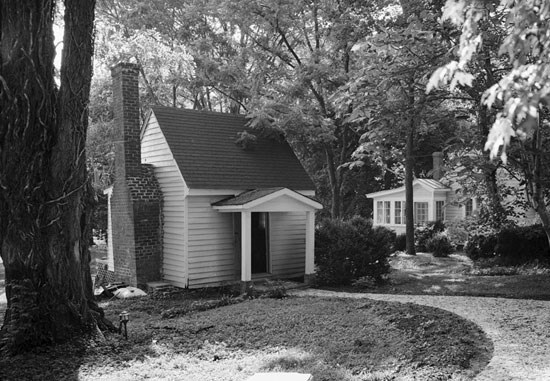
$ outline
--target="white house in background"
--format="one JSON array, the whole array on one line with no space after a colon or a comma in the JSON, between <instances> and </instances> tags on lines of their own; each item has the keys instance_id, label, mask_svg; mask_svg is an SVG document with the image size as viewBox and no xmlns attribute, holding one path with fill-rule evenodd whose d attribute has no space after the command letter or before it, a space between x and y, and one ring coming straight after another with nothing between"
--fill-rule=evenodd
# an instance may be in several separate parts
<instances>
[{"instance_id":1,"label":"white house in background","mask_svg":"<svg viewBox=\"0 0 550 381\"><path fill-rule=\"evenodd\" d=\"M474 214L478 208L477 198L469 198L459 203L456 194L456 186L450 187L440 182L442 153L437 152L433 154L434 164L433 173L434 179L413 179L413 204L414 224L419 225L435 220L448 221L462 219ZM373 224L387 227L399 234L405 233L405 186L398 188L366 194L367 198L373 199Z\"/></svg>"},{"instance_id":2,"label":"white house in background","mask_svg":"<svg viewBox=\"0 0 550 381\"><path fill-rule=\"evenodd\" d=\"M323 206L313 199L314 185L285 139L259 136L248 144L237 144L237 138L246 128L247 120L242 116L165 107L153 107L140 129L138 113L132 114L138 102L138 68L131 64L119 64L113 70L114 86L115 118L119 132L115 156L116 178L113 189L109 193L110 261L118 278L133 284L144 285L149 282L162 281L181 287L195 288L239 281L246 283L255 279L305 277L314 274L314 238L315 212Z\"/></svg>"}]
</instances>

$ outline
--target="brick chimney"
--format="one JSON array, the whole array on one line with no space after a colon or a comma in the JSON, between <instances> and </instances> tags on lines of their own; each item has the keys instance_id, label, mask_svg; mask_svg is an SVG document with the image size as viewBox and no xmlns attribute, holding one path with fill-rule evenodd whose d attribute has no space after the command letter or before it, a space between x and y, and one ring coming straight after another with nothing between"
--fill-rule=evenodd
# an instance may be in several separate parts
<instances>
[{"instance_id":1,"label":"brick chimney","mask_svg":"<svg viewBox=\"0 0 550 381\"><path fill-rule=\"evenodd\" d=\"M128 63L121 63L112 68L113 88L113 105L115 129L115 145L116 171L122 171L121 177L132 176L138 176L140 172L141 157L140 140L139 88L138 82L139 70L139 65Z\"/></svg>"},{"instance_id":2,"label":"brick chimney","mask_svg":"<svg viewBox=\"0 0 550 381\"><path fill-rule=\"evenodd\" d=\"M113 81L113 103L115 130L115 178L112 195L110 199L112 227L111 236L113 251L115 278L134 286L145 287L147 282L161 280L162 250L162 193L151 166L141 163L139 103L139 66L129 63L120 63L111 69Z\"/></svg>"},{"instance_id":3,"label":"brick chimney","mask_svg":"<svg viewBox=\"0 0 550 381\"><path fill-rule=\"evenodd\" d=\"M438 181L442 178L443 174L443 170L442 166L443 162L443 152L433 152L432 154L433 162L432 177L433 179Z\"/></svg>"}]
</instances>

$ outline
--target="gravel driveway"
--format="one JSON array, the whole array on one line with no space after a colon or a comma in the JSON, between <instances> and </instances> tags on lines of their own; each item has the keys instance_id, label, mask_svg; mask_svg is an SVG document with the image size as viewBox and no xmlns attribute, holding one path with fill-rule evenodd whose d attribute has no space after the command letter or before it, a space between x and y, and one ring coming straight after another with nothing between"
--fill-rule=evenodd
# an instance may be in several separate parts
<instances>
[{"instance_id":1,"label":"gravel driveway","mask_svg":"<svg viewBox=\"0 0 550 381\"><path fill-rule=\"evenodd\" d=\"M360 294L309 289L305 290L294 290L288 293L298 296L338 297L357 298L367 298L386 301L409 302L443 309L452 312L478 324L493 342L494 346L493 356L486 368L479 373L475 379L486 381L525 380L550 380L550 301L480 297L425 295Z\"/></svg>"}]
</instances>

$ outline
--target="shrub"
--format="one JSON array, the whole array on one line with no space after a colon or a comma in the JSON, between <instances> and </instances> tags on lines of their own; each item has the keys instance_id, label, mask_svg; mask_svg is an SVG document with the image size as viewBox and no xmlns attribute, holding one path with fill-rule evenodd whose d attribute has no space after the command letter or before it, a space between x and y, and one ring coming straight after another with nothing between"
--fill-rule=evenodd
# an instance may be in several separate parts
<instances>
[{"instance_id":1,"label":"shrub","mask_svg":"<svg viewBox=\"0 0 550 381\"><path fill-rule=\"evenodd\" d=\"M394 248L395 251L405 251L406 249L406 234L403 233L396 236Z\"/></svg>"},{"instance_id":2,"label":"shrub","mask_svg":"<svg viewBox=\"0 0 550 381\"><path fill-rule=\"evenodd\" d=\"M447 230L447 234L449 239L453 245L462 247L468 240L468 234L467 225L465 221L461 220L454 220L446 222Z\"/></svg>"},{"instance_id":3,"label":"shrub","mask_svg":"<svg viewBox=\"0 0 550 381\"><path fill-rule=\"evenodd\" d=\"M317 267L316 272L316 281L322 285L349 285L352 281L366 276L371 277L378 282L382 280L383 275L389 272L390 268L388 260L395 240L395 233L383 227L373 227L371 221L361 217L355 217L346 221L342 220L328 219L321 221L316 231L316 237L315 258Z\"/></svg>"},{"instance_id":4,"label":"shrub","mask_svg":"<svg viewBox=\"0 0 550 381\"><path fill-rule=\"evenodd\" d=\"M440 233L436 233L433 237L428 240L426 244L426 247L429 252L432 252L434 257L446 257L454 251L454 247L449 238L445 233L441 232Z\"/></svg>"},{"instance_id":5,"label":"shrub","mask_svg":"<svg viewBox=\"0 0 550 381\"><path fill-rule=\"evenodd\" d=\"M537 261L547 262L549 255L549 246L547 236L541 224L536 225L512 227L503 229L497 234L497 242L495 249L499 264L504 265L518 265L530 262Z\"/></svg>"},{"instance_id":6,"label":"shrub","mask_svg":"<svg viewBox=\"0 0 550 381\"><path fill-rule=\"evenodd\" d=\"M489 234L487 235L476 235L470 236L464 248L464 252L469 258L473 260L486 259L495 258L495 248L497 244L497 234Z\"/></svg>"},{"instance_id":7,"label":"shrub","mask_svg":"<svg viewBox=\"0 0 550 381\"><path fill-rule=\"evenodd\" d=\"M416 250L421 251L428 251L426 246L428 241L436 234L445 231L445 224L441 221L431 221L422 226L415 228L415 244Z\"/></svg>"},{"instance_id":8,"label":"shrub","mask_svg":"<svg viewBox=\"0 0 550 381\"><path fill-rule=\"evenodd\" d=\"M547 237L541 225L533 225L529 226L512 226L504 228L497 233L486 235L475 235L470 237L465 247L465 254L473 260L491 259L495 265L508 266L514 266L533 262L544 263L548 263L549 259L549 247Z\"/></svg>"}]
</instances>

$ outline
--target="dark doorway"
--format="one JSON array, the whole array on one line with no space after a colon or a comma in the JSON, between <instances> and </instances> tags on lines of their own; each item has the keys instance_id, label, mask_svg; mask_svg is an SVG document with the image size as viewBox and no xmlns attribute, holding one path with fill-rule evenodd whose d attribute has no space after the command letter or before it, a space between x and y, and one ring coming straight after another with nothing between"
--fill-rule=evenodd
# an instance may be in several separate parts
<instances>
[{"instance_id":1,"label":"dark doorway","mask_svg":"<svg viewBox=\"0 0 550 381\"><path fill-rule=\"evenodd\" d=\"M269 272L269 238L268 234L269 228L269 214L264 212L253 212L251 215L251 270L252 274L265 273Z\"/></svg>"}]
</instances>

